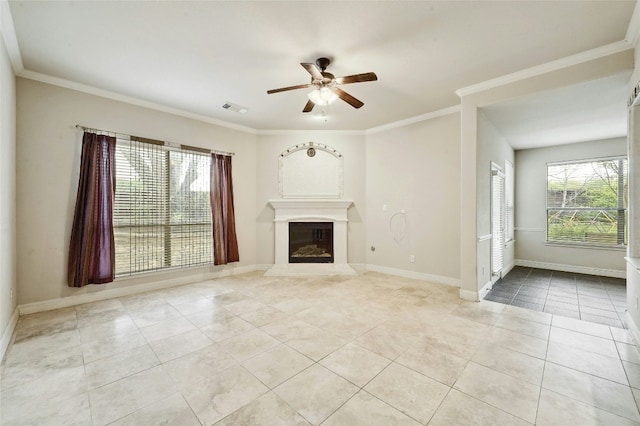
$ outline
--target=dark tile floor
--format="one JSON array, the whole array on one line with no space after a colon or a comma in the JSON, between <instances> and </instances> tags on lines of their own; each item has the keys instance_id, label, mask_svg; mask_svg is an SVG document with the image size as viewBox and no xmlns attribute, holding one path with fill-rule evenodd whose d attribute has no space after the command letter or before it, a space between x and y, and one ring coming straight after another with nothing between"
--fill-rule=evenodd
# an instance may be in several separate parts
<instances>
[{"instance_id":1,"label":"dark tile floor","mask_svg":"<svg viewBox=\"0 0 640 426\"><path fill-rule=\"evenodd\" d=\"M624 328L624 317L626 306L626 280L622 279L579 274L522 267L515 267L504 277L495 283L485 299L497 302L568 317Z\"/></svg>"}]
</instances>

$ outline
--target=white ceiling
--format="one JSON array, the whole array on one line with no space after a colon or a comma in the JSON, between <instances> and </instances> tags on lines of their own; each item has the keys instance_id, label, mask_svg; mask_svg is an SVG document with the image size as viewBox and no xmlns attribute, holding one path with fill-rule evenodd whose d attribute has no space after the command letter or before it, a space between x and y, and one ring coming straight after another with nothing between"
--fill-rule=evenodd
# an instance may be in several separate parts
<instances>
[{"instance_id":1,"label":"white ceiling","mask_svg":"<svg viewBox=\"0 0 640 426\"><path fill-rule=\"evenodd\" d=\"M437 1L320 1L203 1L197 2L175 1L9 1L24 68L29 72L55 77L258 130L290 129L364 130L457 105L455 90L624 39L636 1ZM328 107L326 122L301 111L306 102L306 89L267 95L266 90L309 82L309 75L298 63L312 62L321 55L334 59L328 70L338 76L374 71L379 81L341 86L366 104L358 111L340 100ZM221 107L227 100L249 108L246 114L233 113ZM612 85L625 83L611 80Z\"/></svg>"},{"instance_id":2,"label":"white ceiling","mask_svg":"<svg viewBox=\"0 0 640 426\"><path fill-rule=\"evenodd\" d=\"M630 76L629 72L553 90L542 92L529 96L508 101L482 108L487 117L498 129L514 149L526 149L626 136L627 132L627 111L626 102L627 98L626 85Z\"/></svg>"}]
</instances>

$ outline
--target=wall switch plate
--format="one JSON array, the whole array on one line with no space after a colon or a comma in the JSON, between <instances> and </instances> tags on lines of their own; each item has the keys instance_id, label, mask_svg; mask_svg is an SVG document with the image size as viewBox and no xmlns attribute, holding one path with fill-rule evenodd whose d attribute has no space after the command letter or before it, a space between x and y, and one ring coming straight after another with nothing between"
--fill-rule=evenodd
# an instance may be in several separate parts
<instances>
[{"instance_id":1,"label":"wall switch plate","mask_svg":"<svg viewBox=\"0 0 640 426\"><path fill-rule=\"evenodd\" d=\"M388 206L387 204L383 204L382 209L382 211L386 212L388 210Z\"/></svg>"},{"instance_id":2,"label":"wall switch plate","mask_svg":"<svg viewBox=\"0 0 640 426\"><path fill-rule=\"evenodd\" d=\"M409 257L409 261L412 263L415 263L415 255L410 255Z\"/></svg>"}]
</instances>

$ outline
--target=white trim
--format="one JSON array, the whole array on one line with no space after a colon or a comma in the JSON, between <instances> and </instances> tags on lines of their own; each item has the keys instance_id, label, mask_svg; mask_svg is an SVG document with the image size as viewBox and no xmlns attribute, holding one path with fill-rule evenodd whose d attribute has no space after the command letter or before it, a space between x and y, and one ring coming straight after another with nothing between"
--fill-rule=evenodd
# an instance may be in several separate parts
<instances>
[{"instance_id":1,"label":"white trim","mask_svg":"<svg viewBox=\"0 0 640 426\"><path fill-rule=\"evenodd\" d=\"M179 286L206 280L258 271L266 271L275 265L272 264L255 264L208 273L196 277L190 276L126 287L116 288L94 293L83 294L18 305L15 310L8 325L3 334L0 349L0 354L4 355L4 351L9 344L18 320L19 315L23 315L51 310L120 297L156 290ZM368 264L351 264L350 266L359 271L372 271L397 276L425 281L433 283L459 287L460 281L459 279L428 274Z\"/></svg>"},{"instance_id":2,"label":"white trim","mask_svg":"<svg viewBox=\"0 0 640 426\"><path fill-rule=\"evenodd\" d=\"M360 136L365 135L365 130L297 130L275 129L259 129L254 131L258 135L304 135L306 138L310 135L353 135Z\"/></svg>"},{"instance_id":3,"label":"white trim","mask_svg":"<svg viewBox=\"0 0 640 426\"><path fill-rule=\"evenodd\" d=\"M14 73L17 75L24 71L24 66L22 60L18 42L8 0L0 0L0 29L12 66Z\"/></svg>"},{"instance_id":4,"label":"white trim","mask_svg":"<svg viewBox=\"0 0 640 426\"><path fill-rule=\"evenodd\" d=\"M142 284L126 287L115 288L93 293L89 293L42 301L18 305L17 309L21 315L51 310L93 302L136 294L156 290L179 286L212 279L256 271L256 265L249 265L198 275L193 275L166 280Z\"/></svg>"},{"instance_id":5,"label":"white trim","mask_svg":"<svg viewBox=\"0 0 640 426\"><path fill-rule=\"evenodd\" d=\"M490 280L477 291L468 290L460 288L460 298L464 300L478 302L483 300L492 288L493 283Z\"/></svg>"},{"instance_id":6,"label":"white trim","mask_svg":"<svg viewBox=\"0 0 640 426\"><path fill-rule=\"evenodd\" d=\"M505 267L503 267L502 273L502 277L506 276L515 266L515 262L513 262L511 263Z\"/></svg>"},{"instance_id":7,"label":"white trim","mask_svg":"<svg viewBox=\"0 0 640 426\"><path fill-rule=\"evenodd\" d=\"M216 119L206 116L190 112L137 98L111 91L44 74L28 70L16 74L20 77L77 91L142 107L183 117L228 128L252 134L257 134L255 129Z\"/></svg>"},{"instance_id":8,"label":"white trim","mask_svg":"<svg viewBox=\"0 0 640 426\"><path fill-rule=\"evenodd\" d=\"M584 274L620 278L626 278L626 270L618 270L571 265L534 261L519 259L515 259L515 265L520 266L558 271Z\"/></svg>"},{"instance_id":9,"label":"white trim","mask_svg":"<svg viewBox=\"0 0 640 426\"><path fill-rule=\"evenodd\" d=\"M3 359L5 354L8 347L11 342L15 328L17 324L19 317L19 312L18 307L16 307L2 335L0 342L0 363Z\"/></svg>"},{"instance_id":10,"label":"white trim","mask_svg":"<svg viewBox=\"0 0 640 426\"><path fill-rule=\"evenodd\" d=\"M383 273L391 275L420 280L438 284L442 284L456 287L460 287L460 281L459 279L411 271L387 267L368 264L366 266L366 270L370 271Z\"/></svg>"},{"instance_id":11,"label":"white trim","mask_svg":"<svg viewBox=\"0 0 640 426\"><path fill-rule=\"evenodd\" d=\"M625 256L625 261L630 265L634 267L636 270L640 271L640 258L636 257L631 257L627 256L626 258Z\"/></svg>"},{"instance_id":12,"label":"white trim","mask_svg":"<svg viewBox=\"0 0 640 426\"><path fill-rule=\"evenodd\" d=\"M478 243L486 241L491 240L492 236L492 234L488 234L481 236L477 237L477 239Z\"/></svg>"},{"instance_id":13,"label":"white trim","mask_svg":"<svg viewBox=\"0 0 640 426\"><path fill-rule=\"evenodd\" d=\"M640 330L639 325L635 324L628 310L625 314L625 324L629 333L632 337L634 341L636 346L640 348Z\"/></svg>"},{"instance_id":14,"label":"white trim","mask_svg":"<svg viewBox=\"0 0 640 426\"><path fill-rule=\"evenodd\" d=\"M402 127L412 124L460 112L461 110L461 105L456 105L451 107L450 107L427 113L413 117L386 124L368 129L364 133L367 135L377 133L395 128Z\"/></svg>"},{"instance_id":15,"label":"white trim","mask_svg":"<svg viewBox=\"0 0 640 426\"><path fill-rule=\"evenodd\" d=\"M288 148L281 153L279 157L281 158L285 158L294 153L301 150L308 150L309 148L313 148L321 151L326 152L336 158L343 158L342 154L337 150L332 147L325 144L309 141L301 144L297 144Z\"/></svg>"},{"instance_id":16,"label":"white trim","mask_svg":"<svg viewBox=\"0 0 640 426\"><path fill-rule=\"evenodd\" d=\"M460 291L460 298L464 300L473 301L477 302L478 301L479 301L478 297L478 293L477 291L473 291L467 290L461 288Z\"/></svg>"},{"instance_id":17,"label":"white trim","mask_svg":"<svg viewBox=\"0 0 640 426\"><path fill-rule=\"evenodd\" d=\"M636 0L636 4L630 20L629 25L627 29L626 34L624 39L633 46L636 45L640 36L640 5Z\"/></svg>"},{"instance_id":18,"label":"white trim","mask_svg":"<svg viewBox=\"0 0 640 426\"><path fill-rule=\"evenodd\" d=\"M359 272L363 272L367 270L367 265L362 263L350 263L350 266L355 270Z\"/></svg>"},{"instance_id":19,"label":"white trim","mask_svg":"<svg viewBox=\"0 0 640 426\"><path fill-rule=\"evenodd\" d=\"M582 52L543 64L532 67L496 78L473 85L458 89L455 92L460 98L490 89L555 71L622 52L632 49L634 46L627 41L622 40L603 46Z\"/></svg>"},{"instance_id":20,"label":"white trim","mask_svg":"<svg viewBox=\"0 0 640 426\"><path fill-rule=\"evenodd\" d=\"M546 232L546 229L544 228L530 228L520 227L516 227L515 226L514 231L523 232Z\"/></svg>"},{"instance_id":21,"label":"white trim","mask_svg":"<svg viewBox=\"0 0 640 426\"><path fill-rule=\"evenodd\" d=\"M273 264L256 264L255 266L255 270L258 271L266 271L275 265Z\"/></svg>"},{"instance_id":22,"label":"white trim","mask_svg":"<svg viewBox=\"0 0 640 426\"><path fill-rule=\"evenodd\" d=\"M479 301L484 299L490 291L492 289L493 283L490 279L486 284L482 286L478 292L478 299Z\"/></svg>"},{"instance_id":23,"label":"white trim","mask_svg":"<svg viewBox=\"0 0 640 426\"><path fill-rule=\"evenodd\" d=\"M548 166L558 166L578 164L598 162L612 161L619 160L628 160L628 155L623 155L601 156L583 158L572 160L551 161L544 163ZM607 138L610 139L616 139L614 138Z\"/></svg>"}]
</instances>

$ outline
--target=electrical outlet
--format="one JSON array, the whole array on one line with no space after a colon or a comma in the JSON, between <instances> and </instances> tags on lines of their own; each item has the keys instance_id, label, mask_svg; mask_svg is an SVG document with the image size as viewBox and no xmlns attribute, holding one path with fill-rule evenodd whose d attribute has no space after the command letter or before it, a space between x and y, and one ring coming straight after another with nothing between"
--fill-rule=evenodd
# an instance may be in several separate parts
<instances>
[{"instance_id":1,"label":"electrical outlet","mask_svg":"<svg viewBox=\"0 0 640 426\"><path fill-rule=\"evenodd\" d=\"M415 255L410 255L409 258L410 263L415 263Z\"/></svg>"},{"instance_id":2,"label":"electrical outlet","mask_svg":"<svg viewBox=\"0 0 640 426\"><path fill-rule=\"evenodd\" d=\"M387 204L383 204L382 209L382 211L386 212L388 210L388 206Z\"/></svg>"}]
</instances>

